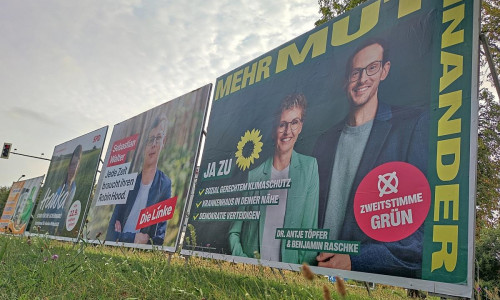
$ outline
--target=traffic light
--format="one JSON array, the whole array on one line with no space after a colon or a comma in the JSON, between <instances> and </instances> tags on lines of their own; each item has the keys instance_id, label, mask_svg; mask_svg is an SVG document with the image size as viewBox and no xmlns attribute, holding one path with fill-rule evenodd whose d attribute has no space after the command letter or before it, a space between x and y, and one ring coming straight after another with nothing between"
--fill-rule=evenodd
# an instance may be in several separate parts
<instances>
[{"instance_id":1,"label":"traffic light","mask_svg":"<svg viewBox=\"0 0 500 300\"><path fill-rule=\"evenodd\" d=\"M1 154L0 158L8 159L10 153L11 147L12 144L10 143L4 143Z\"/></svg>"}]
</instances>

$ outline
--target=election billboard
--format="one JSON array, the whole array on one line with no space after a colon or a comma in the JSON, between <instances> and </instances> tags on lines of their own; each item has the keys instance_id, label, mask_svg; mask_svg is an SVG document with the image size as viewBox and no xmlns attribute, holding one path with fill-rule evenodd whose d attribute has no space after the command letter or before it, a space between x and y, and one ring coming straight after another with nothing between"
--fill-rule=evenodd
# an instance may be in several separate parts
<instances>
[{"instance_id":1,"label":"election billboard","mask_svg":"<svg viewBox=\"0 0 500 300\"><path fill-rule=\"evenodd\" d=\"M199 148L211 85L207 85L115 125L113 131L96 191L88 216L89 223L85 233L87 239L96 242L105 241L106 244L143 248L150 248L154 245L168 251L174 251L187 197L192 180L195 163Z\"/></svg>"},{"instance_id":2,"label":"election billboard","mask_svg":"<svg viewBox=\"0 0 500 300\"><path fill-rule=\"evenodd\" d=\"M83 224L85 214L94 185L95 179L108 127L106 126L56 146L53 153L46 178L30 229L30 234L43 234L54 238L66 240L74 240L78 237L81 225Z\"/></svg>"},{"instance_id":3,"label":"election billboard","mask_svg":"<svg viewBox=\"0 0 500 300\"><path fill-rule=\"evenodd\" d=\"M14 234L22 234L25 232L31 217L34 206L36 202L42 181L43 181L44 175L38 177L21 181L14 182L10 190L3 213L0 219L0 232L6 232Z\"/></svg>"},{"instance_id":4,"label":"election billboard","mask_svg":"<svg viewBox=\"0 0 500 300\"><path fill-rule=\"evenodd\" d=\"M199 175L192 204L189 208L188 230L183 245L182 253L297 270L306 262L318 273L430 291L447 295L470 296L472 292L476 148L477 122L478 2L418 0L376 1L368 2L217 78Z\"/></svg>"}]
</instances>

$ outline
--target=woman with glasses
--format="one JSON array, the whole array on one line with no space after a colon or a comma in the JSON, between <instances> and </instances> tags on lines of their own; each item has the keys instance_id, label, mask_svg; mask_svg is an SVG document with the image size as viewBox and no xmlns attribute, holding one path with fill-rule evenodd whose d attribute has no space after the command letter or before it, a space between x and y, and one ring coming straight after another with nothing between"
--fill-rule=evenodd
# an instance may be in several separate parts
<instances>
[{"instance_id":1,"label":"woman with glasses","mask_svg":"<svg viewBox=\"0 0 500 300\"><path fill-rule=\"evenodd\" d=\"M249 172L248 182L256 182L268 180L292 179L290 188L257 191L256 195L278 197L278 204L272 205L248 206L244 209L253 210L261 210L259 222L243 221L235 221L230 230L229 239L233 256L255 257L265 260L301 264L305 262L311 264L315 263L316 252L310 251L285 249L285 240L275 239L277 228L290 228L317 229L319 187L318 166L315 158L296 153L293 149L298 137L301 132L306 112L307 102L304 94L291 94L283 99L275 123L273 134L275 145L273 156L269 158L259 166Z\"/></svg>"}]
</instances>

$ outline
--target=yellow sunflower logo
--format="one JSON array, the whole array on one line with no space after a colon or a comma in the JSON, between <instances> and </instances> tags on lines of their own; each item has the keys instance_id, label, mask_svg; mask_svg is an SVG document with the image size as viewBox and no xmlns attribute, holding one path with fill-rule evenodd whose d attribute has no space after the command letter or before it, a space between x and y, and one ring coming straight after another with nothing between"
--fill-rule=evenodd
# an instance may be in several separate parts
<instances>
[{"instance_id":1,"label":"yellow sunflower logo","mask_svg":"<svg viewBox=\"0 0 500 300\"><path fill-rule=\"evenodd\" d=\"M244 171L250 167L250 165L254 163L254 160L260 158L259 154L262 150L263 143L261 141L262 135L260 135L260 130L253 129L250 131L246 131L244 135L238 143L237 148L238 149L235 155L237 159L236 163L241 170Z\"/></svg>"}]
</instances>

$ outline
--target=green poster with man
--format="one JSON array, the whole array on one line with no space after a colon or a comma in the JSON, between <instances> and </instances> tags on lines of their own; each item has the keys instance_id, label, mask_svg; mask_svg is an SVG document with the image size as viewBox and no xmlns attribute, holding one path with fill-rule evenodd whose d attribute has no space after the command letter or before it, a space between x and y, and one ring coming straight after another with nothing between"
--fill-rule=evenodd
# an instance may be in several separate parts
<instances>
[{"instance_id":1,"label":"green poster with man","mask_svg":"<svg viewBox=\"0 0 500 300\"><path fill-rule=\"evenodd\" d=\"M258 263L296 270L303 263L311 265L316 272L328 275L340 274L348 278L385 283L461 296L470 295L472 290L472 236L475 180L475 151L477 98L477 72L477 27L478 5L472 1L380 0L368 2L218 78L216 84L204 151L189 217L189 229L183 247L184 252L242 262Z\"/></svg>"}]
</instances>

